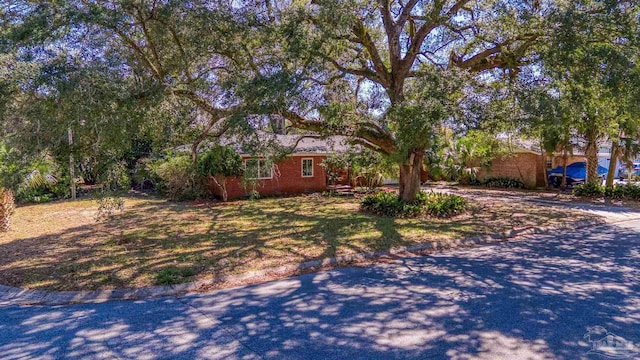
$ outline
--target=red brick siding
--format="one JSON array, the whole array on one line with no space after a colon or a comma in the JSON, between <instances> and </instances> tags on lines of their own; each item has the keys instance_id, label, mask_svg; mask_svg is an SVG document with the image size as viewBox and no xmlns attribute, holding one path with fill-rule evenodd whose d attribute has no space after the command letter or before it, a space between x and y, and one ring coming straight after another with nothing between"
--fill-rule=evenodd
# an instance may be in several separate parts
<instances>
[{"instance_id":1,"label":"red brick siding","mask_svg":"<svg viewBox=\"0 0 640 360\"><path fill-rule=\"evenodd\" d=\"M255 189L262 195L295 194L323 191L327 188L326 174L320 163L327 157L318 155L310 156L300 156L296 155L287 157L287 158L274 166L272 179L258 179ZM253 189L249 186L245 188L242 183L242 178L227 178L227 191L229 199L248 196ZM302 177L302 159L308 159L313 158L313 177ZM215 184L210 184L210 189L214 195L220 196L220 191ZM249 157L243 157L244 160Z\"/></svg>"},{"instance_id":2,"label":"red brick siding","mask_svg":"<svg viewBox=\"0 0 640 360\"><path fill-rule=\"evenodd\" d=\"M513 157L493 159L491 169L481 169L478 176L481 180L490 177L507 177L521 180L526 186L531 188L544 186L544 160L542 156L534 153L516 153Z\"/></svg>"}]
</instances>

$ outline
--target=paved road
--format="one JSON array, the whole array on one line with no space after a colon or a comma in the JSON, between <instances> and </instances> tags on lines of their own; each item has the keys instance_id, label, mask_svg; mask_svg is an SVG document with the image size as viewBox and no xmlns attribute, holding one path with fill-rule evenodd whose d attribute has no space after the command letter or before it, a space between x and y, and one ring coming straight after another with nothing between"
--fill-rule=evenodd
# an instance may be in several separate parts
<instances>
[{"instance_id":1,"label":"paved road","mask_svg":"<svg viewBox=\"0 0 640 360\"><path fill-rule=\"evenodd\" d=\"M565 234L561 237L539 236L533 240L445 252L434 256L406 258L396 263L366 268L348 268L207 294L143 301L50 307L0 307L0 359L52 358L105 359L185 358L290 359L567 359L586 358L591 345L584 336L588 328L597 325L640 346L640 222L629 222L623 225Z\"/></svg>"}]
</instances>

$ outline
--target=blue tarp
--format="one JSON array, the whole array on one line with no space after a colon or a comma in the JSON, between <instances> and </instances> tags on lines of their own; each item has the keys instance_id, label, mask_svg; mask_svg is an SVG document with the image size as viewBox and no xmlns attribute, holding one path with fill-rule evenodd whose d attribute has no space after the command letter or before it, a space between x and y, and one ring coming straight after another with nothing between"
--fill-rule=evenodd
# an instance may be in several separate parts
<instances>
[{"instance_id":1,"label":"blue tarp","mask_svg":"<svg viewBox=\"0 0 640 360\"><path fill-rule=\"evenodd\" d=\"M575 179L584 180L586 177L586 162L577 162L571 164L567 166L567 177ZM548 176L555 175L562 176L563 170L563 166L559 166L555 168L548 171ZM598 174L603 175L608 172L607 168L598 165Z\"/></svg>"}]
</instances>

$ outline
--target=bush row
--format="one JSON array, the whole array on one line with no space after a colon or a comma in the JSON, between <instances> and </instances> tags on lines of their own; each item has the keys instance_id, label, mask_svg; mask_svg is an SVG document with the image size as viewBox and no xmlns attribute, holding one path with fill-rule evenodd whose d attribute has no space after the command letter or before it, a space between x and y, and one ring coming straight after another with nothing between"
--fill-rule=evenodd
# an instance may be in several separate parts
<instances>
[{"instance_id":1,"label":"bush row","mask_svg":"<svg viewBox=\"0 0 640 360\"><path fill-rule=\"evenodd\" d=\"M419 192L413 202L408 202L402 201L396 193L384 192L368 195L361 200L361 210L365 212L372 213L377 215L395 217L415 217L423 215L444 218L453 216L461 213L465 211L467 207L467 201L462 197L456 195L431 192Z\"/></svg>"},{"instance_id":2,"label":"bush row","mask_svg":"<svg viewBox=\"0 0 640 360\"><path fill-rule=\"evenodd\" d=\"M586 197L604 197L612 199L621 199L640 200L640 186L630 184L626 185L615 186L612 188L607 188L603 186L594 184L581 184L573 187L573 194L577 196Z\"/></svg>"},{"instance_id":3,"label":"bush row","mask_svg":"<svg viewBox=\"0 0 640 360\"><path fill-rule=\"evenodd\" d=\"M484 186L488 187L501 188L525 188L525 184L521 180L513 178L505 177L490 177L483 181Z\"/></svg>"}]
</instances>

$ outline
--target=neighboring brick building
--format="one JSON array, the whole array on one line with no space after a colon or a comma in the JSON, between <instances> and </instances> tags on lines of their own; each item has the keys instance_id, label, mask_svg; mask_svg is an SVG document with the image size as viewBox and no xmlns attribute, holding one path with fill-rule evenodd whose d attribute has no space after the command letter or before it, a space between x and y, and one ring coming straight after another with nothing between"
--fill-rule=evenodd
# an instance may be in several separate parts
<instances>
[{"instance_id":1,"label":"neighboring brick building","mask_svg":"<svg viewBox=\"0 0 640 360\"><path fill-rule=\"evenodd\" d=\"M545 187L545 179L548 170L555 168L563 164L562 156L557 154L552 154L545 158L541 154L539 147L532 142L519 139L510 139L512 145L516 146L512 156L503 158L493 159L491 168L480 170L478 176L481 180L490 177L507 177L521 180L528 188ZM586 157L580 153L575 153L567 157L567 166L576 162L586 162ZM598 154L600 165L604 167L608 167L610 154L601 150Z\"/></svg>"},{"instance_id":2,"label":"neighboring brick building","mask_svg":"<svg viewBox=\"0 0 640 360\"><path fill-rule=\"evenodd\" d=\"M298 194L302 193L319 192L327 189L328 181L326 173L320 165L329 154L346 151L347 147L345 139L341 137L332 137L328 139L302 138L298 135L275 135L275 140L284 147L295 147L292 154L288 155L284 160L277 163L270 163L265 158L255 157L236 149L241 155L245 164L253 169L255 178L249 179L239 177L227 179L227 193L229 199L244 197L249 195L255 190L261 195ZM212 181L209 186L213 194L217 196L221 196L221 189Z\"/></svg>"},{"instance_id":3,"label":"neighboring brick building","mask_svg":"<svg viewBox=\"0 0 640 360\"><path fill-rule=\"evenodd\" d=\"M521 180L528 188L545 187L546 165L546 160L538 153L524 149L517 149L512 156L493 159L490 169L481 169L477 177L481 180L491 177L507 177Z\"/></svg>"}]
</instances>

